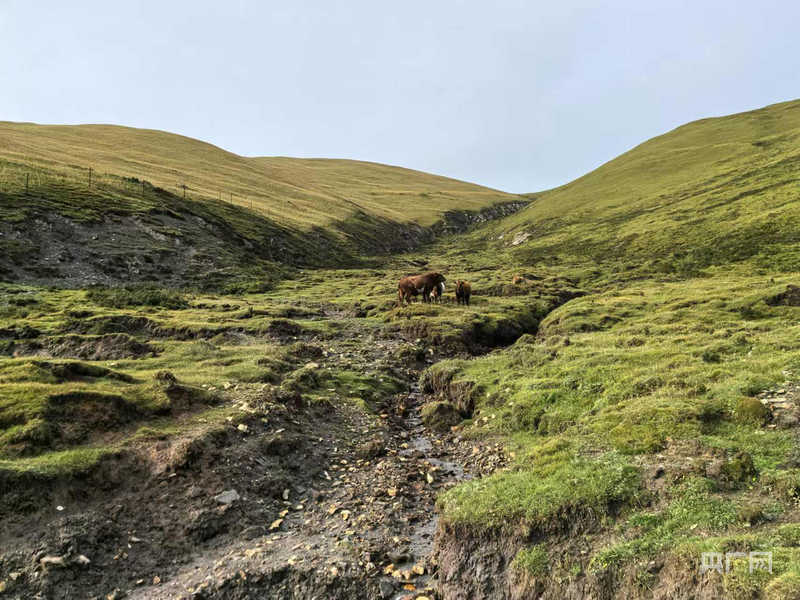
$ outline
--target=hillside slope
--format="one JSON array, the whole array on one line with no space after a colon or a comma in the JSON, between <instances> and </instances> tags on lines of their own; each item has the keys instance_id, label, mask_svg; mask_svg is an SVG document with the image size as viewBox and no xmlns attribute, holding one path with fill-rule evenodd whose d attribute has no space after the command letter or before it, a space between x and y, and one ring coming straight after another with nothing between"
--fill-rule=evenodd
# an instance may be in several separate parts
<instances>
[{"instance_id":1,"label":"hillside slope","mask_svg":"<svg viewBox=\"0 0 800 600\"><path fill-rule=\"evenodd\" d=\"M762 265L784 270L797 270L797 246L800 241L800 205L796 202L800 191L800 101L792 101L741 114L692 122L644 143L573 182L543 193L527 195L534 204L503 222L496 231L507 242L522 231L532 235L516 248L521 258L535 262L569 254L600 262L616 259L649 263L648 270L687 270L753 258Z\"/></svg>"},{"instance_id":2,"label":"hillside slope","mask_svg":"<svg viewBox=\"0 0 800 600\"><path fill-rule=\"evenodd\" d=\"M468 183L397 167L346 160L241 157L201 141L165 132L104 125L54 126L0 122L0 278L37 284L65 283L76 285L146 280L175 284L270 278L278 265L342 266L355 264L370 255L408 250L449 225L504 215L525 205L520 197Z\"/></svg>"},{"instance_id":3,"label":"hillside slope","mask_svg":"<svg viewBox=\"0 0 800 600\"><path fill-rule=\"evenodd\" d=\"M100 176L105 173L127 178L143 179L159 187L182 193L182 184L188 186L187 196L226 200L256 210L281 224L307 229L314 225L326 225L337 220L345 220L359 210L374 216L400 222L413 222L423 226L433 225L448 210L477 210L499 201L517 199L513 195L473 184L403 168L359 161L326 159L300 159L280 157L242 157L201 141L165 132L109 125L87 125L69 126L0 122L0 162L5 188L14 182L18 190L24 173L33 168L44 180L49 172L85 183L89 166Z\"/></svg>"}]
</instances>

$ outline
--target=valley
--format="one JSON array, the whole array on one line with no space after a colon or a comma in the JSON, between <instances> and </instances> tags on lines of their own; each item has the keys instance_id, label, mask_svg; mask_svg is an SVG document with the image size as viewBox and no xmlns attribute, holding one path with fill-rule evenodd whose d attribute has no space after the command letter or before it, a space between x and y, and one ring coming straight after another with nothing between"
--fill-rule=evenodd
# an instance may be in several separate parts
<instances>
[{"instance_id":1,"label":"valley","mask_svg":"<svg viewBox=\"0 0 800 600\"><path fill-rule=\"evenodd\" d=\"M800 148L799 102L685 126L648 142L560 189L519 196L452 183L473 200L438 201L433 212L390 200L371 205L355 192L353 212L305 211L313 226L287 210L280 219L245 205L186 199L164 188L141 201L111 186L86 193L68 178L27 201L2 187L0 329L0 593L15 598L422 598L446 600L530 598L712 598L788 600L800 593L800 405L800 232L794 163ZM397 306L399 278L433 270L447 277L444 301ZM746 557L725 573L699 572L702 553L772 551L772 572L749 570ZM59 131L11 154L7 137L2 160L43 165L70 132ZM360 170L364 190L383 185L419 191L428 178L373 180ZM282 160L230 158L231 174L266 164L271 178ZM457 305L452 282L471 282L471 306ZM162 158L147 175L167 187ZM102 152L96 163L112 175L115 163Z\"/></svg>"}]
</instances>

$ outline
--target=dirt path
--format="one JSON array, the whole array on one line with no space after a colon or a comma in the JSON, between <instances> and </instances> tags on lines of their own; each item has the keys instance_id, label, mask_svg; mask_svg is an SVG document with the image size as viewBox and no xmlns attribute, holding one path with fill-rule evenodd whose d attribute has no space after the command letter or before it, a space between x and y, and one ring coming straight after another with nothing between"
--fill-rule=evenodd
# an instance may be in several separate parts
<instances>
[{"instance_id":1,"label":"dirt path","mask_svg":"<svg viewBox=\"0 0 800 600\"><path fill-rule=\"evenodd\" d=\"M79 598L201 599L206 598L387 599L435 597L436 567L430 560L437 525L436 496L462 479L485 475L504 464L500 450L487 443L466 443L455 430L436 434L423 426L420 411L425 399L417 384L421 368L435 361L428 352L426 362L401 366L392 358L402 341L377 335L357 327L337 340L305 340L319 347L313 368L322 371L348 369L373 377L391 376L405 381L406 392L370 400L369 409L346 395L319 403L272 397L264 384L241 384L225 388L226 403L238 415L223 427L145 444L110 463L90 480L74 482L63 489L42 490L48 501L32 515L17 514L0 525L0 565L17 575L8 591L20 598L70 599ZM62 557L65 564L42 569L41 559Z\"/></svg>"},{"instance_id":2,"label":"dirt path","mask_svg":"<svg viewBox=\"0 0 800 600\"><path fill-rule=\"evenodd\" d=\"M428 562L438 518L434 510L436 494L469 475L464 467L464 447L454 435L435 436L422 425L420 415L422 396L415 385L410 392L392 397L377 422L352 415L352 440L330 439L330 462L312 490L304 485L289 490L284 508L268 526L267 533L249 540L247 535L234 537L226 547L205 551L184 564L162 571L155 586L149 578L129 593L131 598L216 598L297 598L328 597L333 589L337 598L415 598L419 595L435 596L430 578L436 567Z\"/></svg>"}]
</instances>

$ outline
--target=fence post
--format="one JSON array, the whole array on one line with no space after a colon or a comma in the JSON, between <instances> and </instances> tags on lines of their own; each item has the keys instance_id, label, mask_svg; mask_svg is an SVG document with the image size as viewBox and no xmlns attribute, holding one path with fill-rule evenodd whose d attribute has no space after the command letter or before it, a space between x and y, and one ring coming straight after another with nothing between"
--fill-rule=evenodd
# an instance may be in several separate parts
<instances>
[{"instance_id":1,"label":"fence post","mask_svg":"<svg viewBox=\"0 0 800 600\"><path fill-rule=\"evenodd\" d=\"M29 185L29 173L26 173L25 192L26 197L28 195Z\"/></svg>"},{"instance_id":2,"label":"fence post","mask_svg":"<svg viewBox=\"0 0 800 600\"><path fill-rule=\"evenodd\" d=\"M89 167L89 173L88 182L88 186L91 187L92 169L92 167Z\"/></svg>"},{"instance_id":3,"label":"fence post","mask_svg":"<svg viewBox=\"0 0 800 600\"><path fill-rule=\"evenodd\" d=\"M142 198L146 197L145 196L145 183L143 179L142 181Z\"/></svg>"},{"instance_id":4,"label":"fence post","mask_svg":"<svg viewBox=\"0 0 800 600\"><path fill-rule=\"evenodd\" d=\"M183 198L186 199L186 185L184 184L182 185L183 191Z\"/></svg>"}]
</instances>

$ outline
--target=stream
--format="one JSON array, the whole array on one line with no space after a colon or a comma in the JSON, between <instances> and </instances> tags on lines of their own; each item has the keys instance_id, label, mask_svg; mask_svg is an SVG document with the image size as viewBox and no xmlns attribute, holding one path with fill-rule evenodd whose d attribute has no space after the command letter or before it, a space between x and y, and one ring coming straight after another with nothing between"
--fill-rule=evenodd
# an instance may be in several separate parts
<instances>
[{"instance_id":1,"label":"stream","mask_svg":"<svg viewBox=\"0 0 800 600\"><path fill-rule=\"evenodd\" d=\"M459 463L434 457L435 454L441 454L435 448L426 432L421 416L422 395L416 383L409 394L414 406L405 420L409 432L408 447L397 454L402 457L422 457L434 468L438 482L460 481L470 479L463 466ZM430 519L417 525L409 537L409 549L412 556L410 561L395 565L395 570L409 570L416 564L426 564L425 574L415 579L415 586L421 589L430 584L431 578L429 558L433 551L434 539L439 517L432 505ZM409 590L402 589L390 597L394 600L400 600L408 596Z\"/></svg>"}]
</instances>

